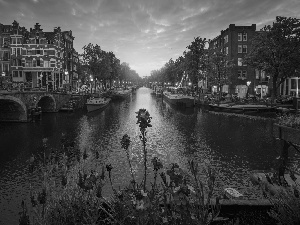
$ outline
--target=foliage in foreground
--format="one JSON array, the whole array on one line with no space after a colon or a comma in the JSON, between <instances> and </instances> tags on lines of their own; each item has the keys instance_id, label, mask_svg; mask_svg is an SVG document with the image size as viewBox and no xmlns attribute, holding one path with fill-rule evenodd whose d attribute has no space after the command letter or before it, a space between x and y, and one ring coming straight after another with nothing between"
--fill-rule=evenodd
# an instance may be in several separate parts
<instances>
[{"instance_id":1,"label":"foliage in foreground","mask_svg":"<svg viewBox=\"0 0 300 225\"><path fill-rule=\"evenodd\" d=\"M300 129L300 115L294 114L288 114L290 115L285 115L281 117L278 118L277 123L281 125L290 127L298 129Z\"/></svg>"},{"instance_id":2,"label":"foliage in foreground","mask_svg":"<svg viewBox=\"0 0 300 225\"><path fill-rule=\"evenodd\" d=\"M121 140L121 146L125 150L130 168L131 180L125 188L116 190L112 181L112 173L113 169L110 164L105 165L101 163L100 153L96 151L89 154L86 150L82 153L75 147L67 148L67 152L62 154L54 153L46 158L45 151L41 161L32 157L30 165L30 171L39 170L42 174L43 183L40 192L35 192L33 187L30 193L30 207L22 203L23 210L20 220L20 224L39 224L43 225L52 224L139 224L210 224L219 215L219 205L211 204L215 183L215 173L209 166L202 171L198 164L193 161L189 161L189 173L183 171L177 163L173 163L166 169L156 156L151 160L153 168L153 183L149 184L149 176L147 172L147 150L146 146L147 140L147 128L152 126L149 112L141 108L137 113L137 121L140 131L139 137L143 145L144 161L144 173L142 182L138 183L133 171L128 148L131 142L130 138L126 133ZM104 198L102 194L103 186L110 183L113 193L110 198ZM205 180L200 175L203 171L207 175ZM47 147L47 140L44 140L44 151ZM88 171L91 166L94 168Z\"/></svg>"}]
</instances>

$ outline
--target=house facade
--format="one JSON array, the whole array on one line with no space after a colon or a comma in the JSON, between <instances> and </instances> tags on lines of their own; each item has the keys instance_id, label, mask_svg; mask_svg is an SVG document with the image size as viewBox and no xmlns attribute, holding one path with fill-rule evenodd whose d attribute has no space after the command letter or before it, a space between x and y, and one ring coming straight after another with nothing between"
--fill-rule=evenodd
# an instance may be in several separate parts
<instances>
[{"instance_id":1,"label":"house facade","mask_svg":"<svg viewBox=\"0 0 300 225\"><path fill-rule=\"evenodd\" d=\"M42 88L46 90L55 90L62 89L71 90L72 85L73 67L73 43L74 38L72 35L72 31L61 31L60 27L55 27L53 31L45 33L38 22L28 32L24 27L20 27L18 22L14 21L12 25L4 25L0 24L0 39L1 43L0 54L0 69L2 74L11 78L13 85L22 84L27 88Z\"/></svg>"},{"instance_id":2,"label":"house facade","mask_svg":"<svg viewBox=\"0 0 300 225\"><path fill-rule=\"evenodd\" d=\"M251 50L251 38L255 35L256 31L256 24L252 24L251 26L237 26L234 24L230 24L226 30L221 30L221 34L213 39L209 44L209 50L220 51L228 55L228 59L233 61L235 66L233 68L231 73L229 77L230 82L222 87L222 92L232 94L236 93L240 97L245 97L248 88L249 88L249 94L254 94L255 88L259 85L260 77L260 71L256 75L256 71L248 65L243 64L242 60L245 55ZM212 86L212 91L216 91L216 87ZM246 82L251 84L248 86Z\"/></svg>"}]
</instances>

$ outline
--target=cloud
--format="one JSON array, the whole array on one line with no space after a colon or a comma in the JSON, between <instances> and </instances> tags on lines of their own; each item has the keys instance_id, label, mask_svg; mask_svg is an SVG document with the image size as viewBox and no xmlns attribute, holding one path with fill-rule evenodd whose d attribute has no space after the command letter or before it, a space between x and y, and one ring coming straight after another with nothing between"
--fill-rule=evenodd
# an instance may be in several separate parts
<instances>
[{"instance_id":1,"label":"cloud","mask_svg":"<svg viewBox=\"0 0 300 225\"><path fill-rule=\"evenodd\" d=\"M103 50L114 51L121 62L126 62L142 76L150 75L151 70L158 69L171 58L175 59L182 55L187 46L193 41L194 37L213 38L220 34L221 30L228 28L229 24L244 25L257 24L257 30L270 23L279 15L284 16L299 17L300 6L298 0L225 0L123 0L8 0L0 0L0 24L10 24L15 20L28 29L36 23L40 23L43 31L52 31L54 27L60 26L64 30L72 30L75 37L74 46L78 52L82 52L82 47L88 43L99 44Z\"/></svg>"}]
</instances>

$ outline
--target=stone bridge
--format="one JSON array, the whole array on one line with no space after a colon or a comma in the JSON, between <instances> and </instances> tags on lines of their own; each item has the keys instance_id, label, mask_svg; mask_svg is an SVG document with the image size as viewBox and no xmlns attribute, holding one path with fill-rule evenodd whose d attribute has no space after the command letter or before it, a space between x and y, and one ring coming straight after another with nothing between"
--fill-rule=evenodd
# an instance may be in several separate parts
<instances>
[{"instance_id":1,"label":"stone bridge","mask_svg":"<svg viewBox=\"0 0 300 225\"><path fill-rule=\"evenodd\" d=\"M34 91L36 92L0 92L0 121L9 121L22 122L26 122L30 120L29 116L29 112L31 108L41 107L42 112L57 112L64 104L68 102L71 97L71 94Z\"/></svg>"}]
</instances>

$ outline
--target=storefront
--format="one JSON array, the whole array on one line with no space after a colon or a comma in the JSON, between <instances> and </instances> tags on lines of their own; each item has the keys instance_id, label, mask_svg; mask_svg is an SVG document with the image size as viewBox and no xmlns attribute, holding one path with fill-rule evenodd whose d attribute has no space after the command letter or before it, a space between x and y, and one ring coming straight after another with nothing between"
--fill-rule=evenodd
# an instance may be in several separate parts
<instances>
[{"instance_id":1,"label":"storefront","mask_svg":"<svg viewBox=\"0 0 300 225\"><path fill-rule=\"evenodd\" d=\"M281 85L280 83L280 95L287 96L294 96L299 97L300 95L300 78L298 77L292 77L294 78L289 78L285 80Z\"/></svg>"},{"instance_id":2,"label":"storefront","mask_svg":"<svg viewBox=\"0 0 300 225\"><path fill-rule=\"evenodd\" d=\"M240 98L245 98L246 96L248 87L245 85L237 85L235 91L235 92L238 96Z\"/></svg>"}]
</instances>

